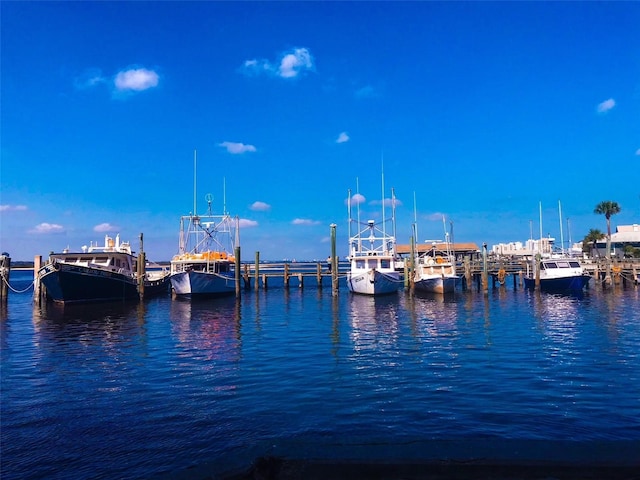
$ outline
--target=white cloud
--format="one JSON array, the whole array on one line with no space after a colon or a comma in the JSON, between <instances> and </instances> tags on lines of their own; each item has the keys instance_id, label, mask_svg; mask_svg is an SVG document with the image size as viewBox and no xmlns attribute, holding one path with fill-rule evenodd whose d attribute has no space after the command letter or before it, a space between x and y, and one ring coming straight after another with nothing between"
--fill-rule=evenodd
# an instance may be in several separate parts
<instances>
[{"instance_id":1,"label":"white cloud","mask_svg":"<svg viewBox=\"0 0 640 480\"><path fill-rule=\"evenodd\" d=\"M151 70L141 68L139 69L131 69L119 72L114 79L114 83L117 90L122 91L141 91L158 86L159 77L157 73Z\"/></svg>"},{"instance_id":2,"label":"white cloud","mask_svg":"<svg viewBox=\"0 0 640 480\"><path fill-rule=\"evenodd\" d=\"M271 205L268 204L264 202L259 201L255 201L250 207L251 210L256 211L267 211L271 209Z\"/></svg>"},{"instance_id":3,"label":"white cloud","mask_svg":"<svg viewBox=\"0 0 640 480\"><path fill-rule=\"evenodd\" d=\"M94 225L93 231L98 232L112 232L118 230L120 230L120 227L111 225L112 224L106 223L102 223L95 226Z\"/></svg>"},{"instance_id":4,"label":"white cloud","mask_svg":"<svg viewBox=\"0 0 640 480\"><path fill-rule=\"evenodd\" d=\"M313 59L308 49L304 48L298 48L284 55L280 62L279 75L284 78L292 78L297 76L302 72L306 70L311 70L313 67Z\"/></svg>"},{"instance_id":5,"label":"white cloud","mask_svg":"<svg viewBox=\"0 0 640 480\"><path fill-rule=\"evenodd\" d=\"M336 143L344 143L349 141L350 139L349 134L348 136L347 132L341 132L338 137L336 141Z\"/></svg>"},{"instance_id":6,"label":"white cloud","mask_svg":"<svg viewBox=\"0 0 640 480\"><path fill-rule=\"evenodd\" d=\"M442 213L440 212L436 212L424 216L425 219L431 221L437 221L442 222L443 217L445 217L446 216Z\"/></svg>"},{"instance_id":7,"label":"white cloud","mask_svg":"<svg viewBox=\"0 0 640 480\"><path fill-rule=\"evenodd\" d=\"M226 149L228 153L235 154L241 154L247 152L256 152L256 147L252 145L246 145L242 143L233 142L229 142L225 141L217 145Z\"/></svg>"},{"instance_id":8,"label":"white cloud","mask_svg":"<svg viewBox=\"0 0 640 480\"><path fill-rule=\"evenodd\" d=\"M247 219L239 219L239 224L240 228L249 228L253 227L258 226L258 222L256 221L251 220Z\"/></svg>"},{"instance_id":9,"label":"white cloud","mask_svg":"<svg viewBox=\"0 0 640 480\"><path fill-rule=\"evenodd\" d=\"M306 71L312 71L314 68L314 61L310 51L306 48L297 48L283 53L279 59L274 62L264 59L252 59L244 62L241 71L247 74L252 74L257 75L264 74L286 78L294 78Z\"/></svg>"},{"instance_id":10,"label":"white cloud","mask_svg":"<svg viewBox=\"0 0 640 480\"><path fill-rule=\"evenodd\" d=\"M297 218L290 222L294 225L316 225L320 223L319 221L316 221L308 219L303 219Z\"/></svg>"},{"instance_id":11,"label":"white cloud","mask_svg":"<svg viewBox=\"0 0 640 480\"><path fill-rule=\"evenodd\" d=\"M64 227L60 225L56 224L45 223L41 223L28 232L31 233L41 234L52 233L60 233L64 231Z\"/></svg>"},{"instance_id":12,"label":"white cloud","mask_svg":"<svg viewBox=\"0 0 640 480\"><path fill-rule=\"evenodd\" d=\"M597 109L598 113L605 113L614 108L616 104L615 100L612 98L609 99L604 101L599 104L598 103Z\"/></svg>"},{"instance_id":13,"label":"white cloud","mask_svg":"<svg viewBox=\"0 0 640 480\"><path fill-rule=\"evenodd\" d=\"M28 209L27 206L23 205L11 205L5 204L7 205L0 205L0 211L25 211Z\"/></svg>"},{"instance_id":14,"label":"white cloud","mask_svg":"<svg viewBox=\"0 0 640 480\"><path fill-rule=\"evenodd\" d=\"M357 205L362 204L366 202L366 197L361 194L357 193L352 196L350 200L352 205ZM349 199L345 200L345 204L347 204Z\"/></svg>"},{"instance_id":15,"label":"white cloud","mask_svg":"<svg viewBox=\"0 0 640 480\"><path fill-rule=\"evenodd\" d=\"M640 156L640 149L636 150L635 154L639 156Z\"/></svg>"}]
</instances>

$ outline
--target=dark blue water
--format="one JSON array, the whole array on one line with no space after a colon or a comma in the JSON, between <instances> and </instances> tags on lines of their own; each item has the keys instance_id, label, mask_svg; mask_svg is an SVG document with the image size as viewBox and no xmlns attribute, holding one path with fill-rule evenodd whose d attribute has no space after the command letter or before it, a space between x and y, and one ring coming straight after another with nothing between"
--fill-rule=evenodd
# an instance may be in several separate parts
<instances>
[{"instance_id":1,"label":"dark blue water","mask_svg":"<svg viewBox=\"0 0 640 480\"><path fill-rule=\"evenodd\" d=\"M452 297L396 295L378 298L352 296L344 287L334 299L329 288L319 289L308 279L304 288L246 291L238 302L235 298L189 301L160 298L137 303L76 306L32 305L32 292L10 294L8 305L1 310L1 478L147 478L208 463L215 472L248 464L258 455L293 455L325 458L352 457L525 458L602 455L602 461L634 462L640 443L640 290L633 288L608 293L592 288L582 297L542 294L502 287L484 294L467 290ZM16 290L30 285L32 272L12 272L11 283Z\"/></svg>"}]
</instances>

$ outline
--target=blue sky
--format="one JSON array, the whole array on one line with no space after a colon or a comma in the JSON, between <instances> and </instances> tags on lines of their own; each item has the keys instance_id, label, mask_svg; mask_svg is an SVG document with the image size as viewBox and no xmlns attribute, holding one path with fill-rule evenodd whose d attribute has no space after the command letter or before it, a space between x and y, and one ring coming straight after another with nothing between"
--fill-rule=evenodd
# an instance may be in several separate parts
<instances>
[{"instance_id":1,"label":"blue sky","mask_svg":"<svg viewBox=\"0 0 640 480\"><path fill-rule=\"evenodd\" d=\"M543 234L560 238L559 200L562 205L564 240L580 241L591 227L606 231L605 219L592 212L599 201L614 200L622 206L612 225L640 223L640 2L101 2L1 2L1 151L0 248L19 261L68 247L74 249L117 233L136 247L138 235L143 231L148 258L167 261L177 251L179 217L193 210L193 156L198 150L197 197L199 213L205 212L205 193L214 195L214 210L220 212L225 197L228 212L241 218L242 257L251 261L258 250L262 259L325 259L330 252L330 224L336 223L338 254L347 254L347 195L357 187L366 200L361 206L361 219L381 217L383 164L385 197L395 188L398 242L408 244L416 206L420 241L444 238L442 216L453 226L455 242L494 243L525 240L539 234L539 204L543 210Z\"/></svg>"}]
</instances>

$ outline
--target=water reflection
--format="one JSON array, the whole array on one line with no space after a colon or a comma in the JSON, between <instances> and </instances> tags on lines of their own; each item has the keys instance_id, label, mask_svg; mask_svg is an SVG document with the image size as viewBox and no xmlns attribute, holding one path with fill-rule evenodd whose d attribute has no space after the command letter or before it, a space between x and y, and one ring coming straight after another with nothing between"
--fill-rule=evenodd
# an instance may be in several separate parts
<instances>
[{"instance_id":1,"label":"water reflection","mask_svg":"<svg viewBox=\"0 0 640 480\"><path fill-rule=\"evenodd\" d=\"M241 322L241 313L240 302L234 297L225 297L212 299L176 299L171 302L169 316L173 332L178 339L179 345L183 350L192 352L197 351L199 356L203 356L208 360L222 359L229 360L237 360L240 354L241 334L240 330Z\"/></svg>"},{"instance_id":2,"label":"water reflection","mask_svg":"<svg viewBox=\"0 0 640 480\"><path fill-rule=\"evenodd\" d=\"M372 348L376 348L380 345L396 343L398 335L398 295L375 296L357 295L349 295L348 304L351 326L351 340L356 350Z\"/></svg>"},{"instance_id":3,"label":"water reflection","mask_svg":"<svg viewBox=\"0 0 640 480\"><path fill-rule=\"evenodd\" d=\"M425 292L405 298L404 304L409 314L411 321L412 329L417 334L421 336L426 335L432 337L443 335L448 335L457 330L458 310L458 298L455 296L444 296L440 294L430 294Z\"/></svg>"},{"instance_id":4,"label":"water reflection","mask_svg":"<svg viewBox=\"0 0 640 480\"><path fill-rule=\"evenodd\" d=\"M539 321L540 328L547 337L554 342L563 343L567 343L575 340L578 333L577 325L580 318L579 310L583 296L575 295L552 294L544 292L534 291L526 293L530 298L533 308L534 315Z\"/></svg>"}]
</instances>

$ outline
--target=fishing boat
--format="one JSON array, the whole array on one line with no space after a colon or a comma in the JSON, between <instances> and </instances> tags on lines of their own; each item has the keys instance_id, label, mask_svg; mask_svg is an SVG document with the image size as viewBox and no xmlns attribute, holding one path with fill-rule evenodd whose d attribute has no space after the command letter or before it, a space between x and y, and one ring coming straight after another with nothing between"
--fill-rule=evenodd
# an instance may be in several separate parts
<instances>
[{"instance_id":1,"label":"fishing boat","mask_svg":"<svg viewBox=\"0 0 640 480\"><path fill-rule=\"evenodd\" d=\"M414 287L416 291L443 294L454 293L459 284L461 277L456 274L456 266L450 255L438 255L430 251L429 253L418 256L414 266Z\"/></svg>"},{"instance_id":2,"label":"fishing boat","mask_svg":"<svg viewBox=\"0 0 640 480\"><path fill-rule=\"evenodd\" d=\"M540 260L538 264L539 272L539 283L541 291L554 292L582 292L584 288L588 286L591 277L587 271L583 268L577 259L568 257L562 258L545 258ZM536 274L534 269L529 269L529 272L524 276L525 288L534 289L536 284Z\"/></svg>"},{"instance_id":3,"label":"fishing boat","mask_svg":"<svg viewBox=\"0 0 640 480\"><path fill-rule=\"evenodd\" d=\"M403 283L396 264L398 260L396 253L395 222L395 213L392 217L393 230L388 233L385 226L384 205L383 201L383 209L382 222L377 223L373 220L369 220L363 225L359 219L360 215L358 207L357 232L354 236L349 233L349 258L350 267L346 275L348 289L354 293L368 295L381 295L395 293ZM351 225L354 221L351 217L351 192L349 192L349 232L351 231ZM395 198L392 193L392 204L395 211Z\"/></svg>"},{"instance_id":4,"label":"fishing boat","mask_svg":"<svg viewBox=\"0 0 640 480\"><path fill-rule=\"evenodd\" d=\"M180 218L180 228L179 251L172 259L170 265L170 278L172 289L175 295L182 296L223 296L235 293L235 259L233 255L234 247L239 234L238 219L233 219L227 212L217 215L212 213L211 208L212 196L207 194L208 210L206 215L191 214Z\"/></svg>"},{"instance_id":5,"label":"fishing boat","mask_svg":"<svg viewBox=\"0 0 640 480\"><path fill-rule=\"evenodd\" d=\"M527 266L527 271L524 278L525 287L534 290L538 276L540 291L555 292L564 292L571 293L582 292L584 288L588 286L591 276L581 265L578 259L565 255L563 245L561 202L558 202L560 225L561 246L560 252L555 254L551 251L545 252L543 247L542 226L542 205L539 201L540 231L540 240L538 244L538 262Z\"/></svg>"},{"instance_id":6,"label":"fishing boat","mask_svg":"<svg viewBox=\"0 0 640 480\"><path fill-rule=\"evenodd\" d=\"M46 289L46 297L55 302L67 304L72 303L138 299L141 295L150 296L169 292L169 271L160 267L154 270L139 267L138 262L144 259L144 255L136 256L129 242L121 242L119 234L115 238L105 235L104 246L92 243L78 251L73 252L66 249L59 253L51 253L48 262L36 272L36 281ZM139 280L140 271L144 275L141 286Z\"/></svg>"}]
</instances>

